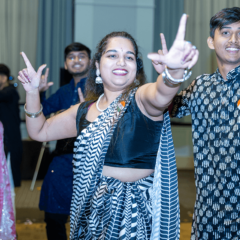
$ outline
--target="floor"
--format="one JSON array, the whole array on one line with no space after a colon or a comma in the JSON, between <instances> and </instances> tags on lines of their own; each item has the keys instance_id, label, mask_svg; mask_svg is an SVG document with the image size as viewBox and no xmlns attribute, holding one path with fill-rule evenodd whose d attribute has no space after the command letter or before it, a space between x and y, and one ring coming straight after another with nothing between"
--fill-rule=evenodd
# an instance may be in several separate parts
<instances>
[{"instance_id":1,"label":"floor","mask_svg":"<svg viewBox=\"0 0 240 240\"><path fill-rule=\"evenodd\" d=\"M16 188L16 195L15 199L16 211L16 228L18 236L18 240L47 240L45 231L44 216L43 212L38 209L39 200L42 181L36 181L35 187L33 191L30 190L31 181L22 181L22 185L20 188ZM193 171L178 171L179 181L179 194L180 200L181 222L181 233L180 240L190 240L191 225L193 209L195 198L195 191L194 178ZM69 223L66 224L68 234L69 236Z\"/></svg>"}]
</instances>

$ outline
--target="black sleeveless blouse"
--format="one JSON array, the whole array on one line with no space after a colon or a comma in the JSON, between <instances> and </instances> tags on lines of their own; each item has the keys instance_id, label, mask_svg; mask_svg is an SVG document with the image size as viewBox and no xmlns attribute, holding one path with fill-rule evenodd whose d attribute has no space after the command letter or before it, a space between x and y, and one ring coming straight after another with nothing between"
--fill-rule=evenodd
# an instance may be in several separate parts
<instances>
[{"instance_id":1,"label":"black sleeveless blouse","mask_svg":"<svg viewBox=\"0 0 240 240\"><path fill-rule=\"evenodd\" d=\"M158 149L160 138L161 130L163 125L163 121L154 121L143 115L138 107L134 96L133 99L126 110L126 111L122 117L119 121L114 131L108 150L106 154L104 165L108 166L117 167L133 168L144 169L154 169L155 167L156 157ZM87 111L92 101L88 101L81 104L78 109L76 122L77 126L78 136L82 130L87 127L90 123L86 118Z\"/></svg>"}]
</instances>

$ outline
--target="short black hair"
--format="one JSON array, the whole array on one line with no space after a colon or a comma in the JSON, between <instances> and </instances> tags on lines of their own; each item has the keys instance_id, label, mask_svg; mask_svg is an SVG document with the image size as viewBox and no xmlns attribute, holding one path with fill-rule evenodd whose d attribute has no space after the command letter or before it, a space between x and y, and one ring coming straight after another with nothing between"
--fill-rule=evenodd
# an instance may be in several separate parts
<instances>
[{"instance_id":1,"label":"short black hair","mask_svg":"<svg viewBox=\"0 0 240 240\"><path fill-rule=\"evenodd\" d=\"M10 69L9 69L7 65L6 67L6 65L1 63L0 66L0 74L2 74L6 76L7 76L8 80L10 76Z\"/></svg>"},{"instance_id":2,"label":"short black hair","mask_svg":"<svg viewBox=\"0 0 240 240\"><path fill-rule=\"evenodd\" d=\"M84 51L84 49L87 53L90 60L91 58L91 50L86 46L85 45L78 42L75 42L71 44L66 47L64 53L64 57L66 61L66 59L68 54L73 51Z\"/></svg>"},{"instance_id":3,"label":"short black hair","mask_svg":"<svg viewBox=\"0 0 240 240\"><path fill-rule=\"evenodd\" d=\"M213 39L214 38L214 34L216 29L222 29L223 26L237 22L239 22L240 20L240 8L238 7L234 7L232 8L225 8L220 11L213 16L210 21L210 35Z\"/></svg>"}]
</instances>

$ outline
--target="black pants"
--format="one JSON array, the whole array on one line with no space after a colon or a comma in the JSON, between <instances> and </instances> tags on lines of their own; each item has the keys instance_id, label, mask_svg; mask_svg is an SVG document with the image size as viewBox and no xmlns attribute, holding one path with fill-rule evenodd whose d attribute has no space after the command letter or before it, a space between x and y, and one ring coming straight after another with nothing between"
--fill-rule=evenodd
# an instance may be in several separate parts
<instances>
[{"instance_id":1,"label":"black pants","mask_svg":"<svg viewBox=\"0 0 240 240\"><path fill-rule=\"evenodd\" d=\"M65 225L67 222L68 216L70 215L62 214L57 214L53 213L45 212L45 217L44 221L46 222L46 227L47 239L50 240L67 240L66 228Z\"/></svg>"},{"instance_id":2,"label":"black pants","mask_svg":"<svg viewBox=\"0 0 240 240\"><path fill-rule=\"evenodd\" d=\"M11 151L10 153L10 157L12 173L14 182L14 186L16 187L20 187L21 185L21 170L20 172L21 167L22 155L22 151Z\"/></svg>"}]
</instances>

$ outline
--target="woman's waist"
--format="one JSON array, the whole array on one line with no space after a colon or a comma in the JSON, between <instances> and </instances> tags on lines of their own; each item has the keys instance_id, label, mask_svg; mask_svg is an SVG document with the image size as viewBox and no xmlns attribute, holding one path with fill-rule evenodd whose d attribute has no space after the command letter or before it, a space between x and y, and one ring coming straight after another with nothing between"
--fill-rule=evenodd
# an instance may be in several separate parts
<instances>
[{"instance_id":1,"label":"woman's waist","mask_svg":"<svg viewBox=\"0 0 240 240\"><path fill-rule=\"evenodd\" d=\"M122 168L141 169L155 169L156 159L156 153L152 154L147 154L143 155L139 153L137 154L139 155L135 156L131 154L127 156L128 155L121 155L109 156L107 153L104 161L104 165L107 166L118 168Z\"/></svg>"},{"instance_id":2,"label":"woman's waist","mask_svg":"<svg viewBox=\"0 0 240 240\"><path fill-rule=\"evenodd\" d=\"M119 180L123 182L134 182L139 180L148 176L154 172L154 169L143 169L123 167L116 167L108 166L104 165L102 174L107 177L111 177Z\"/></svg>"}]
</instances>

